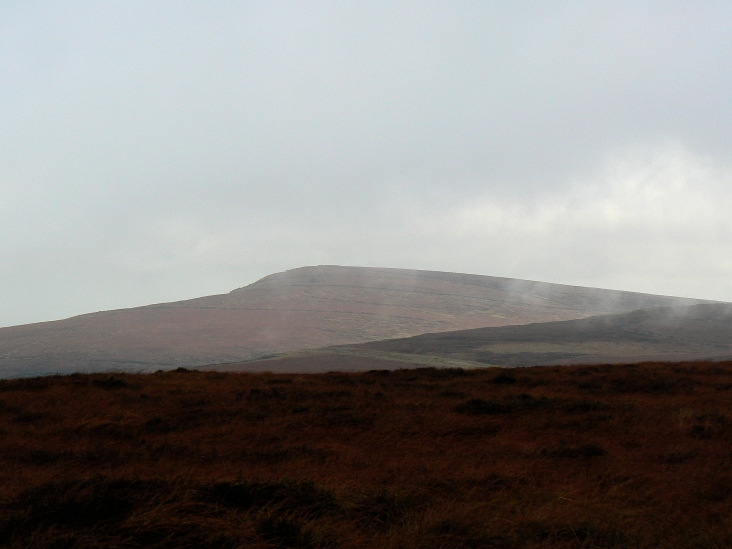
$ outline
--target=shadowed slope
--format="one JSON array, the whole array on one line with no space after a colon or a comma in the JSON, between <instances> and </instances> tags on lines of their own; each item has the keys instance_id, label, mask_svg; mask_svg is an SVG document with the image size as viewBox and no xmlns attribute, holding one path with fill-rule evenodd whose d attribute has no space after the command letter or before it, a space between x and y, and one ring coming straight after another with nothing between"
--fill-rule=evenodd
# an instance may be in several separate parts
<instances>
[{"instance_id":1,"label":"shadowed slope","mask_svg":"<svg viewBox=\"0 0 732 549\"><path fill-rule=\"evenodd\" d=\"M65 320L0 329L0 377L72 371L151 370L245 360L271 353L408 336L431 332L571 319L638 308L698 302L693 300L474 275L393 269L322 266L296 269L268 276L253 284L226 294L164 304L84 315Z\"/></svg>"},{"instance_id":2,"label":"shadowed slope","mask_svg":"<svg viewBox=\"0 0 732 549\"><path fill-rule=\"evenodd\" d=\"M414 354L465 360L485 364L511 366L592 363L613 363L655 360L699 360L704 359L727 360L732 358L732 304L701 304L688 307L649 309L620 314L600 316L575 320L427 334L409 338L367 343L351 347L351 350Z\"/></svg>"}]
</instances>

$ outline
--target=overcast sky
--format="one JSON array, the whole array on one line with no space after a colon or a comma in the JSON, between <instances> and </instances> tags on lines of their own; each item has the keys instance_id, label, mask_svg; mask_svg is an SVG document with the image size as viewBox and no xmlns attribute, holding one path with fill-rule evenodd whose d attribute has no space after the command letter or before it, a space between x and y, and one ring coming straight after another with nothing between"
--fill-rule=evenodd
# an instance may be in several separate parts
<instances>
[{"instance_id":1,"label":"overcast sky","mask_svg":"<svg viewBox=\"0 0 732 549\"><path fill-rule=\"evenodd\" d=\"M0 326L64 318L78 314L228 292L274 272L307 265L332 264L443 270L732 301L732 2L633 1L623 2L347 2L50 1L4 0L0 12Z\"/></svg>"}]
</instances>

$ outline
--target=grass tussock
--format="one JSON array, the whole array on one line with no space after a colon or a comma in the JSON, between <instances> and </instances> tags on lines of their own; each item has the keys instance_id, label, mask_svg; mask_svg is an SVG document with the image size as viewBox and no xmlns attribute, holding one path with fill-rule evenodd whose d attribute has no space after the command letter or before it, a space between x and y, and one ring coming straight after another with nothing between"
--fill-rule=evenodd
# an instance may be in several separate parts
<instances>
[{"instance_id":1,"label":"grass tussock","mask_svg":"<svg viewBox=\"0 0 732 549\"><path fill-rule=\"evenodd\" d=\"M393 548L524 547L533 548L604 547L732 547L732 476L728 469L732 439L732 363L692 363L534 368L515 370L420 369L350 374L295 375L202 373L183 369L152 374L74 375L0 381L0 547L22 547L214 547Z\"/></svg>"}]
</instances>

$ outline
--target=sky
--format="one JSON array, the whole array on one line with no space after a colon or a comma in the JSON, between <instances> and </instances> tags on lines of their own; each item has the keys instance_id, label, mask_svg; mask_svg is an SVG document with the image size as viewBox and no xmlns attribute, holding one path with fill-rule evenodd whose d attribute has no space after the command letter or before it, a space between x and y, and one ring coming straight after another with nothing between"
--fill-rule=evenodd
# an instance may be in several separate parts
<instances>
[{"instance_id":1,"label":"sky","mask_svg":"<svg viewBox=\"0 0 732 549\"><path fill-rule=\"evenodd\" d=\"M728 301L732 296L732 3L666 1L379 2L185 1L4 0L0 6L0 326L54 320L80 314L229 292L275 272L308 265L332 264L450 271Z\"/></svg>"}]
</instances>

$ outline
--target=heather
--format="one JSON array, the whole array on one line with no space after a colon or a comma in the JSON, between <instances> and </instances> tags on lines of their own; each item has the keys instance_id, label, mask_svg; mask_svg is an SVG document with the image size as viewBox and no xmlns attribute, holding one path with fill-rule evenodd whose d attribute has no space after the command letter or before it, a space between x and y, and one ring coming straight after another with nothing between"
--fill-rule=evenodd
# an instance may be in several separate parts
<instances>
[{"instance_id":1,"label":"heather","mask_svg":"<svg viewBox=\"0 0 732 549\"><path fill-rule=\"evenodd\" d=\"M650 363L646 364L463 370L422 368L408 370L313 374L245 374L181 370L151 374L76 374L0 381L0 545L11 547L436 547L727 547L732 545L732 363Z\"/></svg>"}]
</instances>

